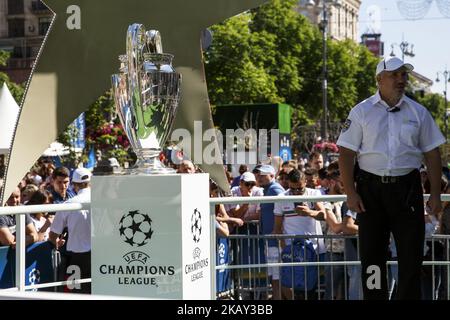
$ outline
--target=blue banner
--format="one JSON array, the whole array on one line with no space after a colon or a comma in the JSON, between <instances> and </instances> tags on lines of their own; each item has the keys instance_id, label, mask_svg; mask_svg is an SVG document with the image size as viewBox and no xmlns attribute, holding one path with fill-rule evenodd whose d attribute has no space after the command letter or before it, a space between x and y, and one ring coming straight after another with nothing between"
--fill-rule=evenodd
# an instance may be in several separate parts
<instances>
[{"instance_id":1,"label":"blue banner","mask_svg":"<svg viewBox=\"0 0 450 320\"><path fill-rule=\"evenodd\" d=\"M85 148L85 114L81 113L79 117L73 122L73 124L75 128L75 134L72 135L72 144L73 148L77 149L81 149L81 150Z\"/></svg>"},{"instance_id":2,"label":"blue banner","mask_svg":"<svg viewBox=\"0 0 450 320\"><path fill-rule=\"evenodd\" d=\"M96 156L94 147L92 146L89 152L88 157L88 162L83 166L88 169L93 169L96 165Z\"/></svg>"},{"instance_id":3,"label":"blue banner","mask_svg":"<svg viewBox=\"0 0 450 320\"><path fill-rule=\"evenodd\" d=\"M54 271L52 261L52 253L53 245L47 241L45 242L41 242L35 243L27 247L26 254L25 285L29 285L53 282L54 280ZM10 247L0 247L0 289L15 287L15 250L10 249Z\"/></svg>"},{"instance_id":4,"label":"blue banner","mask_svg":"<svg viewBox=\"0 0 450 320\"><path fill-rule=\"evenodd\" d=\"M217 258L216 265L218 266L229 265L230 261L228 239L224 238L217 238ZM216 289L217 293L224 292L231 289L231 275L230 270L223 269L216 272Z\"/></svg>"}]
</instances>

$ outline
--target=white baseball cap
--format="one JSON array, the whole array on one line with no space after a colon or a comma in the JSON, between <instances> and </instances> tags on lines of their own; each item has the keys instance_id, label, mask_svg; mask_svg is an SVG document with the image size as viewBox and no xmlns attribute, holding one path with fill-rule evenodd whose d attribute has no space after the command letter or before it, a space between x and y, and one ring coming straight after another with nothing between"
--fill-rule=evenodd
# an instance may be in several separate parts
<instances>
[{"instance_id":1,"label":"white baseball cap","mask_svg":"<svg viewBox=\"0 0 450 320\"><path fill-rule=\"evenodd\" d=\"M260 176L261 175L275 175L275 169L270 165L262 165L259 169Z\"/></svg>"},{"instance_id":2,"label":"white baseball cap","mask_svg":"<svg viewBox=\"0 0 450 320\"><path fill-rule=\"evenodd\" d=\"M412 71L414 68L412 64L406 63L400 59L394 56L395 57L391 57L385 58L378 63L376 70L376 76L380 74L381 72L386 71L394 71L402 67L404 67L409 70L407 71Z\"/></svg>"},{"instance_id":3,"label":"white baseball cap","mask_svg":"<svg viewBox=\"0 0 450 320\"><path fill-rule=\"evenodd\" d=\"M88 169L84 168L78 168L73 172L72 181L72 182L77 183L82 183L89 182L91 178L92 174Z\"/></svg>"},{"instance_id":4,"label":"white baseball cap","mask_svg":"<svg viewBox=\"0 0 450 320\"><path fill-rule=\"evenodd\" d=\"M250 172L246 172L242 174L240 178L240 181L249 182L256 182L256 179L254 174Z\"/></svg>"}]
</instances>

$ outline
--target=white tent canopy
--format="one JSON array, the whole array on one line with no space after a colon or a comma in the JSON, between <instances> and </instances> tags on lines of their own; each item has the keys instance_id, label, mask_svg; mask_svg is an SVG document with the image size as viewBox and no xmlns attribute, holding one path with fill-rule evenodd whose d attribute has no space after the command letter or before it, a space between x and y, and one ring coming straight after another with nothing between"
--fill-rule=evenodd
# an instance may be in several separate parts
<instances>
[{"instance_id":1,"label":"white tent canopy","mask_svg":"<svg viewBox=\"0 0 450 320\"><path fill-rule=\"evenodd\" d=\"M51 143L49 148L44 151L43 156L51 157L54 156L62 156L67 155L70 153L69 148L58 142L55 142Z\"/></svg>"},{"instance_id":2,"label":"white tent canopy","mask_svg":"<svg viewBox=\"0 0 450 320\"><path fill-rule=\"evenodd\" d=\"M0 154L8 154L12 143L14 129L16 124L19 111L19 107L14 99L11 94L5 82L0 90Z\"/></svg>"}]
</instances>

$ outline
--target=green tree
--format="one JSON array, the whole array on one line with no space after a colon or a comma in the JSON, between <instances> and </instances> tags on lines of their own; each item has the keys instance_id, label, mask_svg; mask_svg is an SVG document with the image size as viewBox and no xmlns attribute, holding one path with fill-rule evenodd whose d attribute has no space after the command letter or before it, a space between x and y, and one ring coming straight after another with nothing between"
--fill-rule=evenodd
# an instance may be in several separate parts
<instances>
[{"instance_id":1,"label":"green tree","mask_svg":"<svg viewBox=\"0 0 450 320\"><path fill-rule=\"evenodd\" d=\"M86 162L88 158L88 152L93 148L97 151L101 151L102 159L107 159L112 157L116 158L123 165L125 161L132 161L132 156L130 153L129 142L121 125L118 118L115 115L115 107L110 90L97 99L85 112L86 132L85 130L86 147L82 154L76 154L72 149L70 154L64 159L67 165L75 167L81 162ZM77 128L72 124L58 137L58 141L70 147L72 138L77 135Z\"/></svg>"},{"instance_id":2,"label":"green tree","mask_svg":"<svg viewBox=\"0 0 450 320\"><path fill-rule=\"evenodd\" d=\"M213 27L213 44L205 55L207 80L212 104L282 102L290 104L294 109L294 125L311 123L318 120L322 114L322 73L323 61L322 57L323 45L322 35L318 27L313 25L302 15L293 10L299 1L293 0L273 0L268 3L250 12L232 18L223 23ZM374 72L377 60L367 49L351 41L333 41L327 38L328 52L328 107L331 120L344 120L349 111L357 102L370 96L375 90Z\"/></svg>"},{"instance_id":3,"label":"green tree","mask_svg":"<svg viewBox=\"0 0 450 320\"><path fill-rule=\"evenodd\" d=\"M273 59L274 54L273 35L265 33L260 36L250 32L249 25L251 13L244 13L218 25L213 26L214 42L205 55L205 68L208 81L209 97L212 105L220 104L266 102L275 102L281 99L276 93L275 78L266 72L263 61Z\"/></svg>"},{"instance_id":4,"label":"green tree","mask_svg":"<svg viewBox=\"0 0 450 320\"><path fill-rule=\"evenodd\" d=\"M17 84L11 81L9 77L6 73L2 72L0 72L0 83L1 87L5 81L12 95L15 99L18 104L20 105L24 92L24 85L22 84ZM0 50L0 66L6 66L8 60L10 56L11 55L7 52Z\"/></svg>"}]
</instances>

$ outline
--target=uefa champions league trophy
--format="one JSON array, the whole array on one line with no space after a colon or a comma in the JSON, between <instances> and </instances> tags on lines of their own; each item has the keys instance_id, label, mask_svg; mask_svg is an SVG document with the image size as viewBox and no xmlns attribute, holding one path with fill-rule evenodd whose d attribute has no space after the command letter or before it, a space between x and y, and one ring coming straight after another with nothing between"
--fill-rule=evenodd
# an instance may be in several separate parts
<instances>
[{"instance_id":1,"label":"uefa champions league trophy","mask_svg":"<svg viewBox=\"0 0 450 320\"><path fill-rule=\"evenodd\" d=\"M180 97L181 75L175 71L172 65L173 55L163 53L160 33L156 30L145 31L144 25L134 24L128 27L126 43L126 55L119 56L120 66L119 73L112 76L112 84L115 103L118 115L132 147L136 154L138 159L135 166L131 170L131 174L154 174L175 173L173 169L164 167L159 160L159 154L167 139L173 125Z\"/></svg>"}]
</instances>

